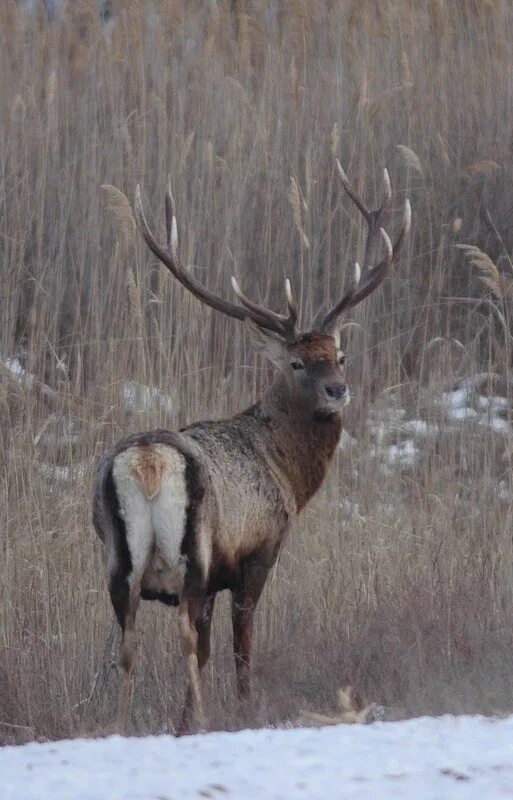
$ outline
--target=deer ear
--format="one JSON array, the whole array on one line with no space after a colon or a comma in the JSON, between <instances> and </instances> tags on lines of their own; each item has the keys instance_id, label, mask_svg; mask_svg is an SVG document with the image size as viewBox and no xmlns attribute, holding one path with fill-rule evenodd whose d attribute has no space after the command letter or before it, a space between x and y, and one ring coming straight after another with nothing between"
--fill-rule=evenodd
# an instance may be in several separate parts
<instances>
[{"instance_id":1,"label":"deer ear","mask_svg":"<svg viewBox=\"0 0 513 800\"><path fill-rule=\"evenodd\" d=\"M276 334L272 332L260 327L249 318L247 316L243 323L250 337L252 346L255 351L269 359L278 367L282 368L285 362L287 353L285 341Z\"/></svg>"}]
</instances>

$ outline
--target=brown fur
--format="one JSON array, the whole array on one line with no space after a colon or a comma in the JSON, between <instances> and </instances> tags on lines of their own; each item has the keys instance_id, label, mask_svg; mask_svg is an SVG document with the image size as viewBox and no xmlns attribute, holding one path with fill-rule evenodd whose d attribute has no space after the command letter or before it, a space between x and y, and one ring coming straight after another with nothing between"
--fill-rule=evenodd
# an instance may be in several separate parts
<instances>
[{"instance_id":1,"label":"brown fur","mask_svg":"<svg viewBox=\"0 0 513 800\"><path fill-rule=\"evenodd\" d=\"M160 455L150 447L140 446L138 453L138 461L133 468L133 472L140 482L148 500L155 498L160 491L163 471L165 466L164 462Z\"/></svg>"},{"instance_id":2,"label":"brown fur","mask_svg":"<svg viewBox=\"0 0 513 800\"><path fill-rule=\"evenodd\" d=\"M342 426L341 416L337 414L305 420L302 416L290 412L288 422L288 435L282 438L276 437L274 447L275 457L281 471L291 485L296 503L296 511L300 512L317 491L324 479L340 437Z\"/></svg>"},{"instance_id":3,"label":"brown fur","mask_svg":"<svg viewBox=\"0 0 513 800\"><path fill-rule=\"evenodd\" d=\"M308 362L323 360L335 361L337 356L337 348L333 337L313 331L303 335L300 340L293 345L292 349L296 355Z\"/></svg>"}]
</instances>

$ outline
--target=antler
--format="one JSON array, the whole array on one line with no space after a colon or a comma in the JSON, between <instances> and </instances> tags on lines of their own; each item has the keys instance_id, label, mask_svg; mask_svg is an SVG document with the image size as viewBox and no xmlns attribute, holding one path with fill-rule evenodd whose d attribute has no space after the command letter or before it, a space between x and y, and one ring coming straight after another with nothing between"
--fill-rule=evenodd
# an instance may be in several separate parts
<instances>
[{"instance_id":1,"label":"antler","mask_svg":"<svg viewBox=\"0 0 513 800\"><path fill-rule=\"evenodd\" d=\"M288 341L294 340L296 330L297 309L292 297L290 282L286 279L285 288L288 310L288 315L279 314L254 303L244 295L233 276L231 280L234 291L243 306L235 304L216 295L196 280L182 264L178 251L178 239L176 217L174 211L174 203L169 182L165 197L167 251L158 243L152 233L146 220L142 206L140 188L137 184L135 199L135 215L145 242L154 254L170 271L181 284L204 303L228 316L241 320L249 318L260 327L273 331Z\"/></svg>"},{"instance_id":2,"label":"antler","mask_svg":"<svg viewBox=\"0 0 513 800\"><path fill-rule=\"evenodd\" d=\"M380 208L373 210L369 209L351 185L343 168L337 158L336 164L344 189L356 205L366 220L368 228L362 270L357 262L355 266L355 275L352 287L346 292L338 303L329 312L324 319L321 326L322 332L334 334L337 330L340 317L345 311L359 303L373 292L385 278L394 260L408 235L411 225L411 207L408 198L405 203L403 225L398 237L393 245L382 225L383 221L391 206L392 191L388 170L384 168L384 189L383 198ZM378 265L373 267L369 264L372 255L377 248L378 234L383 238L387 251L385 257Z\"/></svg>"}]
</instances>

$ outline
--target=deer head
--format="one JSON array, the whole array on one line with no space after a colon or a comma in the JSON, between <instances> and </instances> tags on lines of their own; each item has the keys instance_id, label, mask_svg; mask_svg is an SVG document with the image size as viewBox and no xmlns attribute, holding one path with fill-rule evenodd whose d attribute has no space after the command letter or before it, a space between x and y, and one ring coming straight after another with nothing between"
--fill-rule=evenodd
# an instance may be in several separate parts
<instances>
[{"instance_id":1,"label":"deer head","mask_svg":"<svg viewBox=\"0 0 513 800\"><path fill-rule=\"evenodd\" d=\"M241 305L220 298L197 281L182 263L178 251L177 226L173 200L169 183L165 198L167 248L162 247L156 240L147 223L142 206L139 185L136 190L135 214L143 236L149 248L183 286L207 305L229 316L243 321L251 337L255 350L271 360L280 372L287 391L287 398L290 404L323 414L331 414L337 412L350 401L345 376L345 355L340 348L341 321L344 314L371 294L385 278L408 234L411 223L410 202L406 200L402 227L394 245L383 227L384 220L390 209L392 194L388 170L384 170L383 201L378 209L369 209L351 185L337 158L337 167L344 189L363 215L368 227L362 267L356 262L353 283L326 315L317 329L302 334L297 326L298 314L289 279L285 280L286 314L277 313L253 302L241 290L235 278L231 278L232 288ZM386 254L376 265L372 265L373 257L379 248L380 239Z\"/></svg>"}]
</instances>

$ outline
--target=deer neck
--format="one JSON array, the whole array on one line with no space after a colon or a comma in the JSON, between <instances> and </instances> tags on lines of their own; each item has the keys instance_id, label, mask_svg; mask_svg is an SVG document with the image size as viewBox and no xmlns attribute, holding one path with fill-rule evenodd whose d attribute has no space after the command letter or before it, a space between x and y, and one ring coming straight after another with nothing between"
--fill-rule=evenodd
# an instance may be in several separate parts
<instances>
[{"instance_id":1,"label":"deer neck","mask_svg":"<svg viewBox=\"0 0 513 800\"><path fill-rule=\"evenodd\" d=\"M340 438L342 427L341 413L319 414L304 406L299 406L296 400L291 397L283 378L279 376L274 382L267 394L259 404L266 430L266 449L269 456L292 488L295 498L298 512L302 509L319 488L325 476Z\"/></svg>"}]
</instances>

